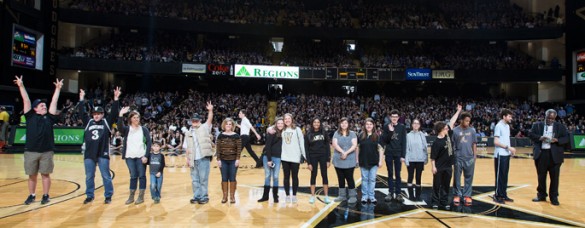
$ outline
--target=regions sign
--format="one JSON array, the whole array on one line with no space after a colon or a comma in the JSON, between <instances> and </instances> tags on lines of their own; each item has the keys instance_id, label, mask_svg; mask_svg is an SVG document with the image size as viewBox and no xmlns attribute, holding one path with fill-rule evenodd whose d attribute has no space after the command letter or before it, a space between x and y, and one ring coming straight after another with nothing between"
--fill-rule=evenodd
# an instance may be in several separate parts
<instances>
[{"instance_id":1,"label":"regions sign","mask_svg":"<svg viewBox=\"0 0 585 228\"><path fill-rule=\"evenodd\" d=\"M585 135L572 135L572 139L571 142L572 146L571 149L576 150L585 150Z\"/></svg>"},{"instance_id":2,"label":"regions sign","mask_svg":"<svg viewBox=\"0 0 585 228\"><path fill-rule=\"evenodd\" d=\"M286 79L299 79L299 67L277 66L253 65L242 65L236 64L234 69L235 77L263 78Z\"/></svg>"},{"instance_id":3,"label":"regions sign","mask_svg":"<svg viewBox=\"0 0 585 228\"><path fill-rule=\"evenodd\" d=\"M432 73L432 78L435 79L454 79L455 77L455 71L453 70L433 70Z\"/></svg>"},{"instance_id":4,"label":"regions sign","mask_svg":"<svg viewBox=\"0 0 585 228\"><path fill-rule=\"evenodd\" d=\"M204 74L206 71L206 65L204 64L182 64L182 73L189 73Z\"/></svg>"},{"instance_id":5,"label":"regions sign","mask_svg":"<svg viewBox=\"0 0 585 228\"><path fill-rule=\"evenodd\" d=\"M82 128L64 128L54 127L54 139L55 145L80 145L83 143L84 129ZM21 127L15 129L14 138L13 144L25 144L26 140L26 128L19 128Z\"/></svg>"},{"instance_id":6,"label":"regions sign","mask_svg":"<svg viewBox=\"0 0 585 228\"><path fill-rule=\"evenodd\" d=\"M417 69L411 68L406 70L406 80L430 80L431 78L431 70L429 69Z\"/></svg>"}]
</instances>

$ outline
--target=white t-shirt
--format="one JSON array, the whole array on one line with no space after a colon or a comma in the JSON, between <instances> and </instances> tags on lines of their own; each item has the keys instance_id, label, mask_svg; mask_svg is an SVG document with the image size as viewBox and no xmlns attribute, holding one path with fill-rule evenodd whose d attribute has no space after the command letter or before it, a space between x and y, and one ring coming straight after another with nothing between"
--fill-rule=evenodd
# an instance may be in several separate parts
<instances>
[{"instance_id":1,"label":"white t-shirt","mask_svg":"<svg viewBox=\"0 0 585 228\"><path fill-rule=\"evenodd\" d=\"M498 137L499 138L499 142L501 145L505 145L510 146L510 128L508 124L507 125L504 121L500 121L496 124L494 132L494 137ZM502 148L498 146L495 147L494 155L495 157L504 156L509 156L512 154L506 149Z\"/></svg>"},{"instance_id":2,"label":"white t-shirt","mask_svg":"<svg viewBox=\"0 0 585 228\"><path fill-rule=\"evenodd\" d=\"M144 134L143 133L142 127L138 127L137 129L130 127L128 135L127 144L126 154L126 158L140 158L144 156L145 154Z\"/></svg>"},{"instance_id":3,"label":"white t-shirt","mask_svg":"<svg viewBox=\"0 0 585 228\"><path fill-rule=\"evenodd\" d=\"M240 127L240 135L249 135L250 129L252 128L252 124L250 122L248 118L244 117L241 122Z\"/></svg>"},{"instance_id":4,"label":"white t-shirt","mask_svg":"<svg viewBox=\"0 0 585 228\"><path fill-rule=\"evenodd\" d=\"M553 127L554 126L550 125L551 126L545 125L544 132L543 131L543 136L548 137L550 139L554 138L553 137ZM551 146L550 142L544 141L543 140L541 149L550 149L551 147Z\"/></svg>"}]
</instances>

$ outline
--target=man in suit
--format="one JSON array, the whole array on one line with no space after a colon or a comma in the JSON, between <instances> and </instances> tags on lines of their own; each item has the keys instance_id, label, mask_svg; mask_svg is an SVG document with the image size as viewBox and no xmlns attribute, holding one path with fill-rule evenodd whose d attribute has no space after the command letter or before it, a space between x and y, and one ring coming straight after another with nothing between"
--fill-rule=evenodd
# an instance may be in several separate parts
<instances>
[{"instance_id":1,"label":"man in suit","mask_svg":"<svg viewBox=\"0 0 585 228\"><path fill-rule=\"evenodd\" d=\"M564 160L564 145L570 142L566 127L560 123L556 121L557 113L554 109L550 109L545 112L545 121L534 123L528 136L533 140L534 144L533 152L538 178L537 196L532 200L535 202L545 201L547 196L549 196L552 205L558 206L560 204L558 200L558 192L560 168ZM547 173L550 173L551 181L549 189L549 194L546 193L546 183Z\"/></svg>"}]
</instances>

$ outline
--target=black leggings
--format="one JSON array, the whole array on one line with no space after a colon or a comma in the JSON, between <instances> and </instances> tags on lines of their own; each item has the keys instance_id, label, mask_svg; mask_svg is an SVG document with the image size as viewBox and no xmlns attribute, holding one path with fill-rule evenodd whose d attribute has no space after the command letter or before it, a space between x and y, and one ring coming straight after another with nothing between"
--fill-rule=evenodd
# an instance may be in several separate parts
<instances>
[{"instance_id":1,"label":"black leggings","mask_svg":"<svg viewBox=\"0 0 585 228\"><path fill-rule=\"evenodd\" d=\"M290 180L291 172L292 170L293 191L293 196L296 196L299 184L298 176L300 163L296 163L290 162L284 161L281 162L283 168L284 178L283 183L285 192L288 197L290 194Z\"/></svg>"},{"instance_id":2,"label":"black leggings","mask_svg":"<svg viewBox=\"0 0 585 228\"><path fill-rule=\"evenodd\" d=\"M420 186L421 184L421 178L422 172L424 169L424 162L409 162L409 166L407 166L408 173L407 182L408 183L412 183L413 181L415 170L416 172L416 185Z\"/></svg>"},{"instance_id":3,"label":"black leggings","mask_svg":"<svg viewBox=\"0 0 585 228\"><path fill-rule=\"evenodd\" d=\"M345 181L347 180L349 190L350 189L355 189L354 172L354 168L346 168L348 169L338 168L336 167L335 169L338 177L339 187L340 188L345 188Z\"/></svg>"},{"instance_id":4,"label":"black leggings","mask_svg":"<svg viewBox=\"0 0 585 228\"><path fill-rule=\"evenodd\" d=\"M324 155L322 156L311 156L311 160L310 164L312 167L310 183L310 185L316 185L316 178L317 174L318 166L320 166L321 172L321 176L323 181L323 185L328 185L327 166L327 162L329 162L330 161L326 158L328 157Z\"/></svg>"}]
</instances>

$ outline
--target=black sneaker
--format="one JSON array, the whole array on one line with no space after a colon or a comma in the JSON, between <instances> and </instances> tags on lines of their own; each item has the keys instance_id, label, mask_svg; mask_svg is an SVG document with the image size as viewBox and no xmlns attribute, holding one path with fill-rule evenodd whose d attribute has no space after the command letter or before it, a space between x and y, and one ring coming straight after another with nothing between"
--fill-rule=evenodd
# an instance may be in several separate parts
<instances>
[{"instance_id":1,"label":"black sneaker","mask_svg":"<svg viewBox=\"0 0 585 228\"><path fill-rule=\"evenodd\" d=\"M385 198L384 200L387 202L389 202L393 200L394 199L393 194L394 193L389 193Z\"/></svg>"},{"instance_id":2,"label":"black sneaker","mask_svg":"<svg viewBox=\"0 0 585 228\"><path fill-rule=\"evenodd\" d=\"M366 204L369 202L365 199L362 199L361 202L362 204Z\"/></svg>"},{"instance_id":3,"label":"black sneaker","mask_svg":"<svg viewBox=\"0 0 585 228\"><path fill-rule=\"evenodd\" d=\"M199 202L200 200L201 199L197 199L193 198L195 199L190 199L190 203L193 204L195 204Z\"/></svg>"},{"instance_id":4,"label":"black sneaker","mask_svg":"<svg viewBox=\"0 0 585 228\"><path fill-rule=\"evenodd\" d=\"M198 203L201 204L206 204L210 201L209 200L208 198L206 198L199 200Z\"/></svg>"},{"instance_id":5,"label":"black sneaker","mask_svg":"<svg viewBox=\"0 0 585 228\"><path fill-rule=\"evenodd\" d=\"M36 197L37 196L31 195L29 195L25 201L24 203L25 205L29 205L35 201Z\"/></svg>"},{"instance_id":6,"label":"black sneaker","mask_svg":"<svg viewBox=\"0 0 585 228\"><path fill-rule=\"evenodd\" d=\"M501 198L506 202L514 202L514 200L506 196L507 197Z\"/></svg>"},{"instance_id":7,"label":"black sneaker","mask_svg":"<svg viewBox=\"0 0 585 228\"><path fill-rule=\"evenodd\" d=\"M396 202L397 201L401 203L404 202L404 197L403 199L402 194L397 194L396 198Z\"/></svg>"},{"instance_id":8,"label":"black sneaker","mask_svg":"<svg viewBox=\"0 0 585 228\"><path fill-rule=\"evenodd\" d=\"M104 201L104 204L110 204L111 202L111 197L106 197Z\"/></svg>"},{"instance_id":9,"label":"black sneaker","mask_svg":"<svg viewBox=\"0 0 585 228\"><path fill-rule=\"evenodd\" d=\"M44 204L42 205L49 203L50 201L49 196L50 195L47 194L43 195L41 202L41 204Z\"/></svg>"},{"instance_id":10,"label":"black sneaker","mask_svg":"<svg viewBox=\"0 0 585 228\"><path fill-rule=\"evenodd\" d=\"M505 202L503 198L501 197L495 197L494 195L493 200L493 201L499 204L505 204Z\"/></svg>"},{"instance_id":11,"label":"black sneaker","mask_svg":"<svg viewBox=\"0 0 585 228\"><path fill-rule=\"evenodd\" d=\"M88 197L84 200L83 204L87 204L92 202L94 199L93 197Z\"/></svg>"},{"instance_id":12,"label":"black sneaker","mask_svg":"<svg viewBox=\"0 0 585 228\"><path fill-rule=\"evenodd\" d=\"M451 210L451 206L450 205L446 205L445 207L444 205L444 209L448 211L449 211Z\"/></svg>"},{"instance_id":13,"label":"black sneaker","mask_svg":"<svg viewBox=\"0 0 585 228\"><path fill-rule=\"evenodd\" d=\"M438 205L432 205L432 209L437 210L438 210L439 206L438 208Z\"/></svg>"}]
</instances>

